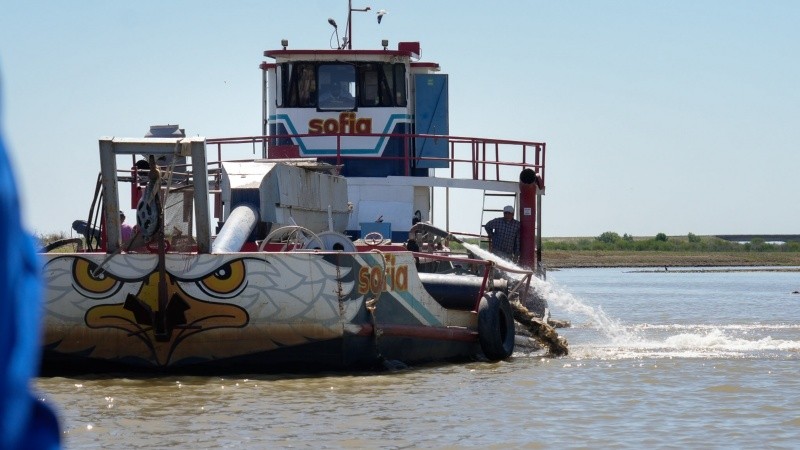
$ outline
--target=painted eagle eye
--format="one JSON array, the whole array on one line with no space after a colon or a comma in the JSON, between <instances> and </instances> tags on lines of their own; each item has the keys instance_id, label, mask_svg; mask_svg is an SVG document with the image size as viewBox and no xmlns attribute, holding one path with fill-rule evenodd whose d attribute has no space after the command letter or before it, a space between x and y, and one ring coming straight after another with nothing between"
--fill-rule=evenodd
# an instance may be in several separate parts
<instances>
[{"instance_id":1,"label":"painted eagle eye","mask_svg":"<svg viewBox=\"0 0 800 450\"><path fill-rule=\"evenodd\" d=\"M235 260L222 265L213 272L199 281L200 287L211 295L224 295L236 292L243 284L245 280L245 266L243 260Z\"/></svg>"},{"instance_id":2,"label":"painted eagle eye","mask_svg":"<svg viewBox=\"0 0 800 450\"><path fill-rule=\"evenodd\" d=\"M98 265L88 260L76 258L73 268L74 279L77 287L92 296L97 298L109 296L116 292L122 284L116 279L110 276L107 272L102 270L98 271Z\"/></svg>"}]
</instances>

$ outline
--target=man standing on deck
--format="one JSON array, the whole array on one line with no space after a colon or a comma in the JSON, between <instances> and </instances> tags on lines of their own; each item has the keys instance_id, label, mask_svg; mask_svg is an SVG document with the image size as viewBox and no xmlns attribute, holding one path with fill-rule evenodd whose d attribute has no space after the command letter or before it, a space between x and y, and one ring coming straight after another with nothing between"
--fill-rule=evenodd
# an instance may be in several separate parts
<instances>
[{"instance_id":1,"label":"man standing on deck","mask_svg":"<svg viewBox=\"0 0 800 450\"><path fill-rule=\"evenodd\" d=\"M520 242L520 222L514 219L514 208L510 205L503 208L504 214L502 218L496 218L488 222L484 227L489 238L489 250L497 255L510 260L515 261L519 258Z\"/></svg>"}]
</instances>

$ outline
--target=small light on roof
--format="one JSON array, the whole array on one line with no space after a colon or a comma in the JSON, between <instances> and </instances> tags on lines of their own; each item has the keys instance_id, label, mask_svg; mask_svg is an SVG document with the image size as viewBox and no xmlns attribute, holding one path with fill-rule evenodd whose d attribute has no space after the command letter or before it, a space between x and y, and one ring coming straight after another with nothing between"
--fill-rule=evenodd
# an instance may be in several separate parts
<instances>
[{"instance_id":1,"label":"small light on roof","mask_svg":"<svg viewBox=\"0 0 800 450\"><path fill-rule=\"evenodd\" d=\"M281 44L283 48L283 50L287 50L286 49L288 45L288 39L282 39L281 42Z\"/></svg>"},{"instance_id":2,"label":"small light on roof","mask_svg":"<svg viewBox=\"0 0 800 450\"><path fill-rule=\"evenodd\" d=\"M382 45L384 50L387 50L389 43L390 42L386 39L384 39L381 41L381 45Z\"/></svg>"}]
</instances>

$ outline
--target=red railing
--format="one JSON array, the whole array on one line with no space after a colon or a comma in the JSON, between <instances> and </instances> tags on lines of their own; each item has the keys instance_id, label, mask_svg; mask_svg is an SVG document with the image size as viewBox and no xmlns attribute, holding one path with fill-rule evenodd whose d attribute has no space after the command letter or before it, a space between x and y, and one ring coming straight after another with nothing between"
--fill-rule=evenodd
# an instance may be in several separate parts
<instances>
[{"instance_id":1,"label":"red railing","mask_svg":"<svg viewBox=\"0 0 800 450\"><path fill-rule=\"evenodd\" d=\"M206 139L207 145L216 145L218 160L222 161L223 145L246 144L252 145L255 152L257 145L268 150L263 152L265 157L269 148L287 148L273 144L279 140L293 140L307 138L336 137L336 153L329 155L315 155L311 157L331 159L335 157L337 166L349 160L380 159L384 161L397 160L403 161L407 176L411 168L421 161L447 161L451 178L468 178L485 181L515 181L521 169L530 168L536 171L544 184L546 180L545 163L546 143L523 141L492 139L446 135L414 134L387 134L371 133L357 135L347 134L294 134ZM403 156L384 156L342 155L342 138L366 137L403 139ZM412 154L413 143L415 139L447 140L449 149L449 157L421 157ZM512 173L503 172L507 168L517 169Z\"/></svg>"}]
</instances>

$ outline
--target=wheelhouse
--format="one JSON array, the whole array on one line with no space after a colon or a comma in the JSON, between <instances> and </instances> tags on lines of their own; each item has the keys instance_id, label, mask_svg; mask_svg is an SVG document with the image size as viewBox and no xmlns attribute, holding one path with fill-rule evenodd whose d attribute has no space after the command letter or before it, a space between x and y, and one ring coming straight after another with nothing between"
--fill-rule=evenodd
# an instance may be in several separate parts
<instances>
[{"instance_id":1,"label":"wheelhouse","mask_svg":"<svg viewBox=\"0 0 800 450\"><path fill-rule=\"evenodd\" d=\"M445 139L439 142L422 137L409 142L401 137L416 134L448 135L449 131L447 75L439 74L439 64L419 62L419 42L403 42L394 50L336 50L320 51L287 49L266 51L265 56L274 59L273 63L262 63L263 79L263 134L274 137L263 148L264 158L289 157L350 157L341 174L350 177L430 176L429 169L449 167L446 161L438 161L431 158L447 158L448 150Z\"/></svg>"}]
</instances>

